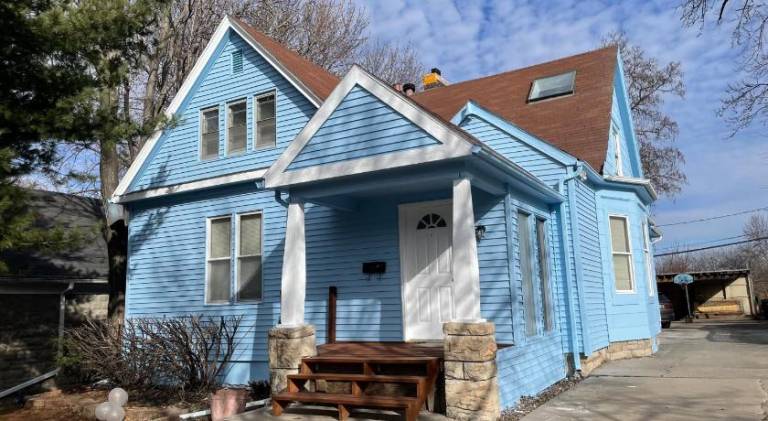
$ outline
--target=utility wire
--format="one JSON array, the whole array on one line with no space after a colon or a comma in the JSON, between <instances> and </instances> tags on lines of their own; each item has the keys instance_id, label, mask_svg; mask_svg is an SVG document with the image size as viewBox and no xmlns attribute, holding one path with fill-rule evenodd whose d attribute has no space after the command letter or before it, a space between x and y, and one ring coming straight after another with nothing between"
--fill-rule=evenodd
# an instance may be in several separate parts
<instances>
[{"instance_id":1,"label":"utility wire","mask_svg":"<svg viewBox=\"0 0 768 421\"><path fill-rule=\"evenodd\" d=\"M668 252L659 254L655 254L654 257L661 257L671 255L681 254L694 252L724 247L765 240L768 240L768 236L767 236L746 240L728 243L724 244L692 249L678 251L672 252Z\"/></svg>"},{"instance_id":2,"label":"utility wire","mask_svg":"<svg viewBox=\"0 0 768 421\"><path fill-rule=\"evenodd\" d=\"M768 210L768 206L744 211L727 214L711 217L685 221L680 221L671 223L663 224L658 224L657 227L671 226L702 222L724 218L734 216L746 214L762 210Z\"/></svg>"},{"instance_id":3,"label":"utility wire","mask_svg":"<svg viewBox=\"0 0 768 421\"><path fill-rule=\"evenodd\" d=\"M743 238L747 235L740 235L712 240L705 241L692 243L683 244L687 247L696 246L702 246L714 243L717 243L728 240L733 240ZM662 252L664 251L680 249L680 245L668 245L670 246L661 247L656 250Z\"/></svg>"}]
</instances>

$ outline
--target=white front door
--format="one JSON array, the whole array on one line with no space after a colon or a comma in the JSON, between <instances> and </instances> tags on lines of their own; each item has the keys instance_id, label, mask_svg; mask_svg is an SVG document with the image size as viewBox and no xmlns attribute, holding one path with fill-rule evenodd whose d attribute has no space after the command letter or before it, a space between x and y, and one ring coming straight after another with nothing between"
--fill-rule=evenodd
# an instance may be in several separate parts
<instances>
[{"instance_id":1,"label":"white front door","mask_svg":"<svg viewBox=\"0 0 768 421\"><path fill-rule=\"evenodd\" d=\"M450 320L455 316L454 289L452 271L452 208L450 200L400 205L400 247L403 288L403 315L405 335L405 340L439 340L443 338L442 323Z\"/></svg>"}]
</instances>

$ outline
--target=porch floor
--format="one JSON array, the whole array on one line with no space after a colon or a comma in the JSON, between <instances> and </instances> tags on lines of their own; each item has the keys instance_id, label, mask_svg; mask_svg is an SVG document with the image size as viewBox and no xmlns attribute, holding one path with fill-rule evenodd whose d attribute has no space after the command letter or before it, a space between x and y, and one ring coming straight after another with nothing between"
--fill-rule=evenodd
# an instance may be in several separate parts
<instances>
[{"instance_id":1,"label":"porch floor","mask_svg":"<svg viewBox=\"0 0 768 421\"><path fill-rule=\"evenodd\" d=\"M351 341L349 342L337 342L329 344L325 344L317 346L318 356L333 356L356 357L374 358L387 357L429 357L443 359L444 355L443 342L359 342Z\"/></svg>"}]
</instances>

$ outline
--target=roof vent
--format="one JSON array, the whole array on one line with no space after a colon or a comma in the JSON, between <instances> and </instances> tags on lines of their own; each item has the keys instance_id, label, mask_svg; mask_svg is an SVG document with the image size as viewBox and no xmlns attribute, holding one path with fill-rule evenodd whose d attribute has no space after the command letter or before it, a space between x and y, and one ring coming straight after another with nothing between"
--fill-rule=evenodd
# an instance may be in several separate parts
<instances>
[{"instance_id":1,"label":"roof vent","mask_svg":"<svg viewBox=\"0 0 768 421\"><path fill-rule=\"evenodd\" d=\"M242 50L237 50L232 52L232 73L235 74L243 72L243 54Z\"/></svg>"},{"instance_id":2,"label":"roof vent","mask_svg":"<svg viewBox=\"0 0 768 421\"><path fill-rule=\"evenodd\" d=\"M423 86L425 90L446 86L450 84L442 77L441 72L438 68L432 68L430 73L423 76L422 81Z\"/></svg>"}]
</instances>

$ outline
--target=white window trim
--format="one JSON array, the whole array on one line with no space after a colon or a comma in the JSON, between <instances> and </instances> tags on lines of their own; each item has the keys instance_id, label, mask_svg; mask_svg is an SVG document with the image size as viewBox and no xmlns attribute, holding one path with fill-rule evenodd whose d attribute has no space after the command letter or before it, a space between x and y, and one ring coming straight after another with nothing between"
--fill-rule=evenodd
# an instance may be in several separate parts
<instances>
[{"instance_id":1,"label":"white window trim","mask_svg":"<svg viewBox=\"0 0 768 421\"><path fill-rule=\"evenodd\" d=\"M616 176L620 177L624 177L623 164L622 152L621 141L621 135L620 131L618 127L615 123L611 123L611 134L614 139L614 150L615 156Z\"/></svg>"},{"instance_id":2,"label":"white window trim","mask_svg":"<svg viewBox=\"0 0 768 421\"><path fill-rule=\"evenodd\" d=\"M206 241L204 285L204 305L229 305L232 300L222 301L209 301L209 288L210 284L209 279L209 261L223 261L229 259L231 264L232 254L231 242L232 228L232 217L231 213L226 215L221 215L206 218ZM216 258L212 259L210 256L211 242L211 222L220 219L230 219L230 252L228 257ZM230 263L230 298L232 294L232 266Z\"/></svg>"},{"instance_id":3,"label":"white window trim","mask_svg":"<svg viewBox=\"0 0 768 421\"><path fill-rule=\"evenodd\" d=\"M277 120L278 98L277 91L275 89L258 94L253 97L253 150L267 150L277 148L277 126L278 118ZM274 108L275 114L274 118L275 126L275 141L273 145L269 146L259 146L258 141L259 132L258 127L258 99L273 95Z\"/></svg>"},{"instance_id":4,"label":"white window trim","mask_svg":"<svg viewBox=\"0 0 768 421\"><path fill-rule=\"evenodd\" d=\"M225 110L226 115L224 128L225 132L225 157L235 156L239 156L245 154L248 150L248 135L247 124L248 120L247 105L247 98L242 98L240 99L234 100L226 103ZM245 111L246 115L245 124L245 148L241 152L235 153L230 153L230 141L229 136L230 122L231 114L230 107L234 105L240 104L241 103L245 103L246 107Z\"/></svg>"},{"instance_id":5,"label":"white window trim","mask_svg":"<svg viewBox=\"0 0 768 421\"><path fill-rule=\"evenodd\" d=\"M636 289L634 267L632 242L630 220L627 214L608 214L608 230L610 253L611 258L610 262L613 280L613 289L616 294L636 294ZM631 289L625 290L620 290L616 288L615 270L613 266L613 255L616 253L623 254L629 256L629 269ZM626 229L628 252L614 252L610 223L611 218L620 218L625 220L626 224Z\"/></svg>"},{"instance_id":6,"label":"white window trim","mask_svg":"<svg viewBox=\"0 0 768 421\"><path fill-rule=\"evenodd\" d=\"M216 110L218 113L217 118L217 122L218 134L221 130L220 125L220 107L217 105L199 109L199 137L198 141L199 153L199 159L202 161L211 161L219 158L220 154L218 152L220 148L217 148L217 152L216 156L207 158L203 156L204 154L203 139L204 131L204 114L209 111Z\"/></svg>"},{"instance_id":7,"label":"white window trim","mask_svg":"<svg viewBox=\"0 0 768 421\"><path fill-rule=\"evenodd\" d=\"M643 248L644 258L646 269L646 275L648 286L648 295L652 298L655 294L655 274L653 271L652 257L651 257L649 232L649 226L647 222L642 223L643 235Z\"/></svg>"},{"instance_id":8,"label":"white window trim","mask_svg":"<svg viewBox=\"0 0 768 421\"><path fill-rule=\"evenodd\" d=\"M235 281L234 297L236 302L253 303L258 303L263 301L264 293L264 282L263 263L264 247L263 243L264 237L264 215L262 210L260 210L247 212L236 214L235 225L235 246L233 272L234 273ZM241 299L239 295L240 286L239 283L239 262L241 257L255 257L257 256L261 259L261 277L260 281L261 285L261 296L257 299ZM241 218L244 216L249 216L251 215L260 215L260 235L261 237L259 243L260 247L258 255L249 255L241 256L240 253L240 228Z\"/></svg>"}]
</instances>

